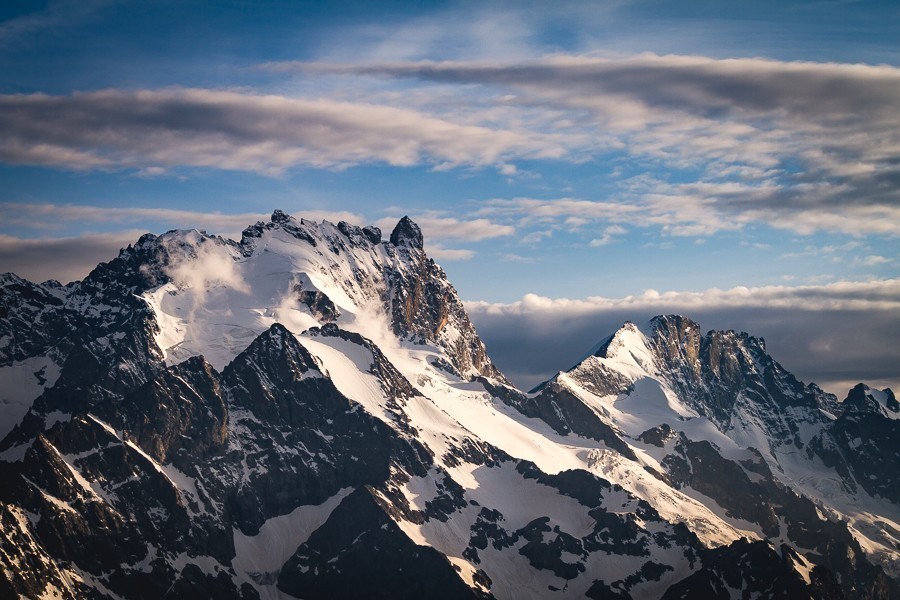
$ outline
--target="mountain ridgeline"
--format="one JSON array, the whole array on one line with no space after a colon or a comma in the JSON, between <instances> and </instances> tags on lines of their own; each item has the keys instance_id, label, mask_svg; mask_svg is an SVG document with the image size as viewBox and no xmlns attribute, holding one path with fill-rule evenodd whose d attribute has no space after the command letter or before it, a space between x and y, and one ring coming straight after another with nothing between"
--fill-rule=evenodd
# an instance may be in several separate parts
<instances>
[{"instance_id":1,"label":"mountain ridgeline","mask_svg":"<svg viewBox=\"0 0 900 600\"><path fill-rule=\"evenodd\" d=\"M0 279L0 598L592 598L900 598L900 406L892 392L858 385L842 400L792 376L768 354L762 339L731 331L707 332L685 316L660 316L643 325L628 323L600 342L584 360L528 392L516 389L493 364L444 271L426 255L421 229L405 216L385 240L379 228L306 221L276 210L270 220L247 227L240 243L194 230L144 236L76 283L33 283L8 273Z\"/></svg>"}]
</instances>

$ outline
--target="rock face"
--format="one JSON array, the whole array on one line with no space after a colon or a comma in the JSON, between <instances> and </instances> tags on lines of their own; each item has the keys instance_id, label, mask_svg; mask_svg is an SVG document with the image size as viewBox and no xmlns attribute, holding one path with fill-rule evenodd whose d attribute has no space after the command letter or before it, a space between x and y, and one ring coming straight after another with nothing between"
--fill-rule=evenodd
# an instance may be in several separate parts
<instances>
[{"instance_id":1,"label":"rock face","mask_svg":"<svg viewBox=\"0 0 900 600\"><path fill-rule=\"evenodd\" d=\"M667 590L663 600L683 598L715 598L728 599L737 594L745 594L749 597L788 598L797 599L836 598L843 597L840 588L830 573L807 563L804 558L788 547L783 545L777 550L764 541L750 542L743 539L729 547L705 552L703 558L703 568Z\"/></svg>"},{"instance_id":2,"label":"rock face","mask_svg":"<svg viewBox=\"0 0 900 600\"><path fill-rule=\"evenodd\" d=\"M895 396L890 389L873 390L864 384L857 384L840 405L837 418L823 431L810 442L812 452L821 457L825 464L831 466L843 474L847 486L855 490L854 483L872 497L881 497L900 505L900 483L895 474L896 466L900 460L900 414Z\"/></svg>"},{"instance_id":3,"label":"rock face","mask_svg":"<svg viewBox=\"0 0 900 600\"><path fill-rule=\"evenodd\" d=\"M451 367L460 374L477 374L508 383L504 377L492 364L467 315L455 290L449 283L443 270L424 254L422 234L418 226L406 216L397 224L390 237L390 241L399 256L404 260L400 263L411 267L392 270L387 277L391 291L391 310L394 333L399 336L422 342L438 340L448 352Z\"/></svg>"},{"instance_id":4,"label":"rock face","mask_svg":"<svg viewBox=\"0 0 900 600\"><path fill-rule=\"evenodd\" d=\"M622 598L772 596L806 598L896 598L897 450L897 402L892 393L857 386L843 402L795 379L767 355L762 340L733 332L700 333L698 325L682 317L660 317L643 327L628 324L596 347L586 360L528 394L514 388L492 364L445 273L425 253L421 230L405 217L384 242L379 228L304 221L275 210L270 221L247 227L240 244L192 230L145 236L80 282L34 284L7 273L0 280L0 379L24 392L6 399L0 470L0 597L79 598L523 598Z\"/></svg>"},{"instance_id":5,"label":"rock face","mask_svg":"<svg viewBox=\"0 0 900 600\"><path fill-rule=\"evenodd\" d=\"M390 243L396 246L405 246L421 250L423 249L424 239L420 228L409 217L404 216L395 227L390 236Z\"/></svg>"}]
</instances>

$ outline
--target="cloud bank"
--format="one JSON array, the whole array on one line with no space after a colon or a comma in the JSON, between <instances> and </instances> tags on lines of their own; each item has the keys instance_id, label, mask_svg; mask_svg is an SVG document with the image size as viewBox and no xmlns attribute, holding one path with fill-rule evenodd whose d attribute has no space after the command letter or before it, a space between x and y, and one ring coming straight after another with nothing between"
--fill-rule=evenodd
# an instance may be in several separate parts
<instances>
[{"instance_id":1,"label":"cloud bank","mask_svg":"<svg viewBox=\"0 0 900 600\"><path fill-rule=\"evenodd\" d=\"M860 381L900 389L900 347L896 342L900 333L900 279L861 282L839 282L821 286L739 288L698 292L648 292L619 299L595 297L581 300L553 299L530 294L513 303L466 302L466 307L496 364L521 387L528 388L577 363L592 346L617 329L626 320L642 323L659 314L682 313L700 323L702 329L736 329L766 338L769 353L802 380L815 382L838 395L845 394L849 386Z\"/></svg>"},{"instance_id":2,"label":"cloud bank","mask_svg":"<svg viewBox=\"0 0 900 600\"><path fill-rule=\"evenodd\" d=\"M64 283L82 279L100 262L107 262L117 256L120 249L136 241L145 232L142 229L103 234L89 234L76 237L45 239L23 239L18 237L0 234L0 271L14 273L31 281L38 282L55 279Z\"/></svg>"}]
</instances>

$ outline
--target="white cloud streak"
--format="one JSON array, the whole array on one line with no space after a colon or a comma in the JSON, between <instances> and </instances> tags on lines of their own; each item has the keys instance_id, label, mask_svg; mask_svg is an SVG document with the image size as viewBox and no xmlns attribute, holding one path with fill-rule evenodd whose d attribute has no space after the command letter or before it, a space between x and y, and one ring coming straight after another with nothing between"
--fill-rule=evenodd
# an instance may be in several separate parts
<instances>
[{"instance_id":1,"label":"white cloud streak","mask_svg":"<svg viewBox=\"0 0 900 600\"><path fill-rule=\"evenodd\" d=\"M493 238L509 236L515 233L515 227L504 224L499 224L485 218L480 218L465 220L433 214L424 214L411 217L422 229L425 240L455 240L471 242L477 242ZM387 217L377 221L376 225L385 231L390 232L399 220L399 217Z\"/></svg>"},{"instance_id":2,"label":"white cloud streak","mask_svg":"<svg viewBox=\"0 0 900 600\"><path fill-rule=\"evenodd\" d=\"M603 231L602 236L591 240L589 244L590 247L601 247L612 243L616 241L615 236L627 233L626 229L618 225L612 225L606 227Z\"/></svg>"},{"instance_id":3,"label":"white cloud streak","mask_svg":"<svg viewBox=\"0 0 900 600\"><path fill-rule=\"evenodd\" d=\"M601 201L576 198L538 199L528 198L494 199L484 202L477 214L498 219L511 219L524 225L553 224L561 228L581 227L590 223L611 223L641 228L658 227L666 234L677 236L706 236L725 231L733 231L759 223L805 235L821 230L862 237L874 234L894 237L900 234L900 205L851 203L828 207L819 205L813 200L799 206L786 202L778 206L763 208L767 203L777 203L781 188L769 189L737 183L721 184L671 184L646 179L641 189L630 192L620 201Z\"/></svg>"},{"instance_id":4,"label":"white cloud streak","mask_svg":"<svg viewBox=\"0 0 900 600\"><path fill-rule=\"evenodd\" d=\"M426 249L429 256L434 259L446 261L463 261L472 259L476 255L475 251L468 249L459 249L445 248L439 245L428 244Z\"/></svg>"},{"instance_id":5,"label":"white cloud streak","mask_svg":"<svg viewBox=\"0 0 900 600\"><path fill-rule=\"evenodd\" d=\"M605 198L569 198L525 202L519 198L504 209L518 220L560 221L560 227L575 229L597 220L601 227L617 224L659 228L671 235L706 236L760 224L804 234L825 231L854 235L896 235L900 228L900 82L900 70L896 67L643 54L619 59L564 55L520 62L387 62L364 65L283 63L265 66L278 72L327 73L350 78L343 90L365 89L372 76L412 79L422 85L365 100L304 99L199 89L107 90L66 95L0 95L0 161L80 169L132 168L149 175L177 166L248 170L278 176L295 167L342 168L359 164L428 165L435 169L489 166L510 174L520 159L604 160L624 153L630 161L625 171L656 173L618 181L619 189ZM600 233L597 244L610 242Z\"/></svg>"}]
</instances>

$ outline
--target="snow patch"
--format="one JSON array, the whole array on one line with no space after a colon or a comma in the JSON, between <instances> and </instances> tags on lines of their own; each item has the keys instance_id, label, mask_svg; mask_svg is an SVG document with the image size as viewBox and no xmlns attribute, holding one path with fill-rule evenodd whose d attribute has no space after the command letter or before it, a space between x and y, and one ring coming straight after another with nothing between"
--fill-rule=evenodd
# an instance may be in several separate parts
<instances>
[{"instance_id":1,"label":"snow patch","mask_svg":"<svg viewBox=\"0 0 900 600\"><path fill-rule=\"evenodd\" d=\"M300 506L288 514L268 519L262 526L258 534L254 536L245 535L237 529L234 530L234 543L236 556L232 561L232 566L237 574L238 580L248 582L255 587L264 600L286 597L273 585L263 585L256 582L252 575L278 572L300 545L306 542L310 535L323 524L343 499L351 493L352 488L344 488L321 504Z\"/></svg>"},{"instance_id":2,"label":"snow patch","mask_svg":"<svg viewBox=\"0 0 900 600\"><path fill-rule=\"evenodd\" d=\"M0 368L0 439L6 436L22 419L31 407L33 402L45 389L54 385L60 374L60 369L49 356L32 357Z\"/></svg>"}]
</instances>

